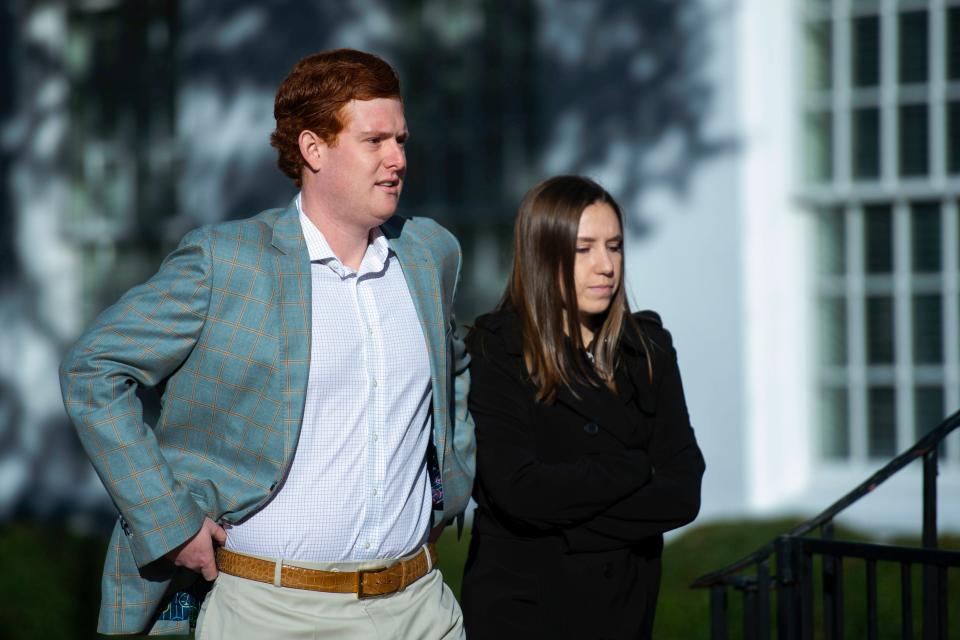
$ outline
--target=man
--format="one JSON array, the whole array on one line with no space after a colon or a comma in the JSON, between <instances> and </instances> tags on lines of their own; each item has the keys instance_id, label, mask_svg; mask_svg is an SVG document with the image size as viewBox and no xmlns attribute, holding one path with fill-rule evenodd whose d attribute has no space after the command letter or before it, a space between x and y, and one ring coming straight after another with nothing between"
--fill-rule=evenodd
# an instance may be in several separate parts
<instances>
[{"instance_id":1,"label":"man","mask_svg":"<svg viewBox=\"0 0 960 640\"><path fill-rule=\"evenodd\" d=\"M467 361L451 313L461 257L455 238L431 220L394 216L406 172L404 146L408 136L396 72L378 56L351 50L335 50L303 58L279 87L275 104L276 129L271 137L281 168L302 190L286 209L269 210L249 219L210 226L189 233L148 282L132 289L101 315L65 358L60 375L66 406L86 450L121 514L107 555L99 627L102 633L188 633L198 575L215 581L200 610L197 638L461 638L460 608L442 582L428 538L461 514L469 498L474 466L473 424L466 411ZM162 412L155 429L144 423L137 387L163 386Z\"/></svg>"}]
</instances>

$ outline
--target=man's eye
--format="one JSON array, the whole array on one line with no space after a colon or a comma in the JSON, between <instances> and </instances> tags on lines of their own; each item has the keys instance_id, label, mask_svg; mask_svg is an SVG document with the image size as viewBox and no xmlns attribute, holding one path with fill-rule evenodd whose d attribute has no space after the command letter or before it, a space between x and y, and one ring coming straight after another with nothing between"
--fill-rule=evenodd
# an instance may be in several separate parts
<instances>
[{"instance_id":1,"label":"man's eye","mask_svg":"<svg viewBox=\"0 0 960 640\"><path fill-rule=\"evenodd\" d=\"M378 144L381 142L381 138L377 137L371 137L373 138L368 138L367 141L373 144Z\"/></svg>"}]
</instances>

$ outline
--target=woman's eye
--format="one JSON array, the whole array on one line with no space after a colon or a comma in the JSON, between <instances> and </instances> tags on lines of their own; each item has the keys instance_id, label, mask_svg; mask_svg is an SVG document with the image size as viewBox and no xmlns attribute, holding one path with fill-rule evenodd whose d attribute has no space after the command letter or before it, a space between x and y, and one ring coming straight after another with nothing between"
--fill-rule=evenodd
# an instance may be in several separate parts
<instances>
[{"instance_id":1,"label":"woman's eye","mask_svg":"<svg viewBox=\"0 0 960 640\"><path fill-rule=\"evenodd\" d=\"M591 247L578 247L580 246L576 247L576 252L580 254L584 254L589 252L590 248Z\"/></svg>"},{"instance_id":2,"label":"woman's eye","mask_svg":"<svg viewBox=\"0 0 960 640\"><path fill-rule=\"evenodd\" d=\"M621 243L618 243L610 245L609 244L608 248L610 251L619 252L622 250L622 245Z\"/></svg>"}]
</instances>

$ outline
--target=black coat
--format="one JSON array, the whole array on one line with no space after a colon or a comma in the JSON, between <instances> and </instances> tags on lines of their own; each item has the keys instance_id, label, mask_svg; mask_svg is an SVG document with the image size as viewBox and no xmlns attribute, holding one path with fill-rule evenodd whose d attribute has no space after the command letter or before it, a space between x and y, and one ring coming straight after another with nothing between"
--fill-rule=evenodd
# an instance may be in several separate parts
<instances>
[{"instance_id":1,"label":"black coat","mask_svg":"<svg viewBox=\"0 0 960 640\"><path fill-rule=\"evenodd\" d=\"M472 358L469 407L477 426L477 478L474 490L477 507L461 597L469 640L524 638L649 638L659 585L662 533L692 521L698 512L704 462L690 426L672 340L654 312L636 314L653 356L653 380L649 378L646 352L635 334L624 336L616 379L618 391L585 385L560 390L553 405L537 403L521 354L521 331L518 317L513 311L498 311L478 318L466 341Z\"/></svg>"}]
</instances>

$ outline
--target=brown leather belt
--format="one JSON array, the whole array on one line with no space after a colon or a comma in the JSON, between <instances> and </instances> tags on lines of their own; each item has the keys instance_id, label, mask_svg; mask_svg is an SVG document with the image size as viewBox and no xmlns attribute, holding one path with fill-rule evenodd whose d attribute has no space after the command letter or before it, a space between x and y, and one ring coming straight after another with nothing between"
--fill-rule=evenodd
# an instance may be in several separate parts
<instances>
[{"instance_id":1,"label":"brown leather belt","mask_svg":"<svg viewBox=\"0 0 960 640\"><path fill-rule=\"evenodd\" d=\"M428 562L427 550L422 550L412 558L400 561L390 567L378 570L346 572L317 570L282 564L280 574L280 586L299 589L335 593L355 593L359 599L385 595L404 590L408 586L428 573L431 568L436 565L437 555L433 544L428 544L430 558ZM216 556L218 570L234 576L270 584L275 584L276 562L236 553L221 547L217 549Z\"/></svg>"}]
</instances>

